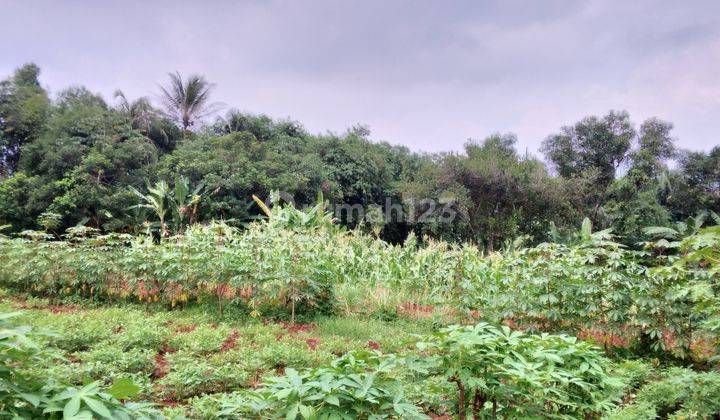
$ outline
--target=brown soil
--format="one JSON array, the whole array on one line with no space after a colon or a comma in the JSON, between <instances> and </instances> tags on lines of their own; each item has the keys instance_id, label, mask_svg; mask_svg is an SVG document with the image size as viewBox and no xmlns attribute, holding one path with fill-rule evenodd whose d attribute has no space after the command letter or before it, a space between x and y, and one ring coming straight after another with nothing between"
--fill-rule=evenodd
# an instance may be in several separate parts
<instances>
[{"instance_id":1,"label":"brown soil","mask_svg":"<svg viewBox=\"0 0 720 420\"><path fill-rule=\"evenodd\" d=\"M240 333L237 330L233 330L229 337L223 342L220 352L225 352L232 349L236 347L237 343L237 339L240 337Z\"/></svg>"},{"instance_id":2,"label":"brown soil","mask_svg":"<svg viewBox=\"0 0 720 420\"><path fill-rule=\"evenodd\" d=\"M175 350L170 348L166 345L160 349L155 357L155 368L151 376L155 379L160 379L167 375L169 371L169 367L166 358L166 354L175 352Z\"/></svg>"},{"instance_id":3,"label":"brown soil","mask_svg":"<svg viewBox=\"0 0 720 420\"><path fill-rule=\"evenodd\" d=\"M316 350L317 349L317 345L320 343L320 339L316 338L306 338L305 341L310 349L312 350Z\"/></svg>"}]
</instances>

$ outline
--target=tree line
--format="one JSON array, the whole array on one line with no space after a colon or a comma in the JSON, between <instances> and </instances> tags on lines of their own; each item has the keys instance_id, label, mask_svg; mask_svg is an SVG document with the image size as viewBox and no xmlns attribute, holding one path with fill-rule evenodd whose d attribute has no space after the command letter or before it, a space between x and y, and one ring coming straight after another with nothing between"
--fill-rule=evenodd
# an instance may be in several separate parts
<instances>
[{"instance_id":1,"label":"tree line","mask_svg":"<svg viewBox=\"0 0 720 420\"><path fill-rule=\"evenodd\" d=\"M160 107L155 107L147 98L129 99L118 90L112 104L81 86L70 87L51 97L38 81L40 68L28 63L0 83L0 224L12 233L35 228L58 234L78 224L105 231L137 232L150 229L160 213L147 210L154 199L177 208L164 210L168 216L194 222L221 219L240 226L263 214L251 195L266 197L278 189L291 195L298 206L314 204L319 191L328 202L368 207L394 205L420 213L432 210L429 203L442 203L457 215L450 221L368 217L358 220L339 215L341 224L366 229L391 242L401 242L412 231L416 236L477 244L490 251L520 237L531 243L568 236L587 218L598 228L611 228L630 245L642 240L647 226L670 226L709 211L720 212L720 145L707 152L681 150L674 143L672 123L652 117L636 126L626 111L612 111L603 116L590 116L549 135L542 144L545 160L516 151L516 135L498 133L481 140L468 140L463 151L433 154L415 153L406 147L371 141L368 128L355 125L344 133L310 134L300 123L231 110L207 124L203 121L220 110L210 99L214 86L197 74L186 79L173 72L168 83L160 88ZM162 194L152 195L163 183L168 204Z\"/></svg>"}]
</instances>

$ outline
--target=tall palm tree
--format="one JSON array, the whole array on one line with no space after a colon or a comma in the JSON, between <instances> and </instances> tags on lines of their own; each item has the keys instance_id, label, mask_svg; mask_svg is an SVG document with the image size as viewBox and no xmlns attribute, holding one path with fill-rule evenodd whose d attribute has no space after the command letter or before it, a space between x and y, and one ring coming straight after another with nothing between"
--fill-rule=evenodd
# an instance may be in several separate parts
<instances>
[{"instance_id":1,"label":"tall palm tree","mask_svg":"<svg viewBox=\"0 0 720 420\"><path fill-rule=\"evenodd\" d=\"M210 94L215 86L208 82L203 76L197 75L191 75L184 82L179 72L175 73L169 73L170 81L169 86L160 86L161 92L161 97L167 116L172 119L181 126L184 131L188 130L191 127L200 119L215 112L219 106L218 104L209 103Z\"/></svg>"}]
</instances>

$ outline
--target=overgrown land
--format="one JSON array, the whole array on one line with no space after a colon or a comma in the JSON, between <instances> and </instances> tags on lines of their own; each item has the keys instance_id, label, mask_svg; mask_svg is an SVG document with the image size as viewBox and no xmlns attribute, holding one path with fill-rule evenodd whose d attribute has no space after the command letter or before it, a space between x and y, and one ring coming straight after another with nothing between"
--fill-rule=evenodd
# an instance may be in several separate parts
<instances>
[{"instance_id":1,"label":"overgrown land","mask_svg":"<svg viewBox=\"0 0 720 420\"><path fill-rule=\"evenodd\" d=\"M546 418L679 419L720 417L720 147L707 153L676 150L669 123L652 118L636 128L623 111L587 118L548 137L543 146L550 168L535 157L516 153L513 135L494 135L483 141L470 141L463 153L425 155L370 140L366 129L358 126L341 135L310 135L297 123L234 112L207 125L212 86L201 77L173 75L160 92L160 109L144 98L133 101L118 93L116 107L79 86L50 97L38 82L39 69L30 63L0 84L1 170L0 211L0 418L194 418L307 419ZM431 214L428 218L387 218L381 213L387 204L398 206L400 215ZM362 218L332 211L340 204L361 206Z\"/></svg>"}]
</instances>

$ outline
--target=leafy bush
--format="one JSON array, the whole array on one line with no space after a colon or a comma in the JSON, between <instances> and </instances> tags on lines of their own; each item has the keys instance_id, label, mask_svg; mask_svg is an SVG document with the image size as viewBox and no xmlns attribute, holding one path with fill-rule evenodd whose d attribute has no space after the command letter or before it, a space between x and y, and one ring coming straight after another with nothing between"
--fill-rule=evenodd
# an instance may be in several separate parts
<instances>
[{"instance_id":1,"label":"leafy bush","mask_svg":"<svg viewBox=\"0 0 720 420\"><path fill-rule=\"evenodd\" d=\"M373 419L390 418L417 419L427 418L419 409L405 398L400 384L391 373L393 364L373 353L367 352L349 354L335 361L329 366L299 372L293 369L287 369L284 376L267 378L263 387L255 391L237 394L231 398L225 398L220 401L220 410L216 415L232 418L243 417L301 419L317 418L322 419L346 418Z\"/></svg>"},{"instance_id":2,"label":"leafy bush","mask_svg":"<svg viewBox=\"0 0 720 420\"><path fill-rule=\"evenodd\" d=\"M614 375L622 378L625 385L632 389L636 389L648 381L654 373L655 369L649 362L640 360L625 360L613 365L611 370Z\"/></svg>"},{"instance_id":3,"label":"leafy bush","mask_svg":"<svg viewBox=\"0 0 720 420\"><path fill-rule=\"evenodd\" d=\"M673 414L678 417L707 418L720 415L720 373L714 372L700 373L680 368L672 368L667 373L667 377L659 381L649 383L638 391L637 396L638 403L653 407L660 417L664 417Z\"/></svg>"},{"instance_id":4,"label":"leafy bush","mask_svg":"<svg viewBox=\"0 0 720 420\"><path fill-rule=\"evenodd\" d=\"M697 372L683 368L671 368L664 372L660 379L650 382L643 386L636 392L634 401L615 411L608 414L605 418L617 420L633 420L663 418L683 419L694 418L714 418L720 415L720 372Z\"/></svg>"},{"instance_id":5,"label":"leafy bush","mask_svg":"<svg viewBox=\"0 0 720 420\"><path fill-rule=\"evenodd\" d=\"M34 339L39 335L27 326L16 326L10 321L19 313L0 313L0 357L2 364L0 370L0 415L9 418L90 418L94 417L128 419L133 418L152 418L156 416L155 410L148 404L135 403L124 405L118 399L136 395L138 390L133 384L126 381L118 382L106 392L102 391L98 382L93 382L81 388L63 385L43 378L28 375L28 365L45 363L50 358L59 357L51 352L41 350Z\"/></svg>"},{"instance_id":6,"label":"leafy bush","mask_svg":"<svg viewBox=\"0 0 720 420\"><path fill-rule=\"evenodd\" d=\"M620 383L607 375L608 361L590 345L567 336L526 334L504 327L498 328L485 323L481 323L474 326L453 326L445 328L418 345L420 350L433 356L426 360L434 371L443 375L457 387L457 414L464 419L470 410L474 416L531 417L549 416L575 418L601 412L611 407L617 397Z\"/></svg>"}]
</instances>

